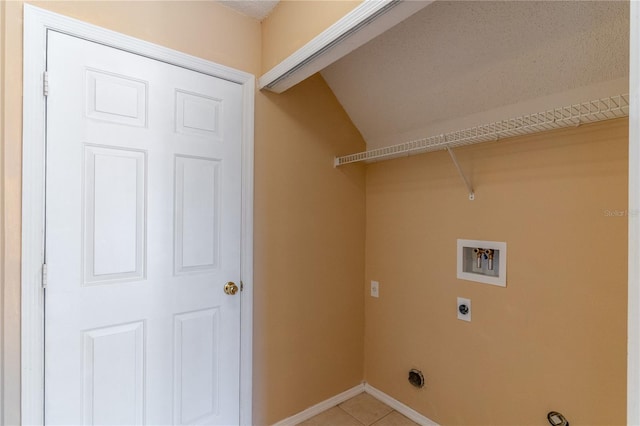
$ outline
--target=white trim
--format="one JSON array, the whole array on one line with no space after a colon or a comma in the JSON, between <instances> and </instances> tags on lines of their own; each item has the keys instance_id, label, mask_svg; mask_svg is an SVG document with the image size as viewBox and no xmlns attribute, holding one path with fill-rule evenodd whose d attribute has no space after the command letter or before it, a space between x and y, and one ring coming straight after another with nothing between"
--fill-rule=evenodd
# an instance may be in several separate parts
<instances>
[{"instance_id":1,"label":"white trim","mask_svg":"<svg viewBox=\"0 0 640 426\"><path fill-rule=\"evenodd\" d=\"M39 425L43 423L44 366L44 335L43 294L41 287L41 267L43 263L44 231L44 152L45 118L44 99L42 95L42 77L46 64L46 35L48 30L53 30L127 51L136 54L241 84L244 92L243 106L242 201L242 244L241 277L243 284L241 317L240 402L240 422L249 426L252 422L252 366L253 246L253 188L254 112L255 78L250 74L105 29L25 4L24 9L24 39L23 146L22 243L22 342L21 352L22 366L21 412L23 425Z\"/></svg>"},{"instance_id":2,"label":"white trim","mask_svg":"<svg viewBox=\"0 0 640 426\"><path fill-rule=\"evenodd\" d=\"M413 1L393 0L365 0L350 12L273 68L259 78L259 88L281 93L310 76L320 71L349 53L430 4L430 0Z\"/></svg>"},{"instance_id":3,"label":"white trim","mask_svg":"<svg viewBox=\"0 0 640 426\"><path fill-rule=\"evenodd\" d=\"M633 0L630 4L630 45L629 96L629 181L628 252L628 337L627 350L628 354L627 377L627 425L640 425L640 262L639 258L640 254L640 108L640 4Z\"/></svg>"},{"instance_id":4,"label":"white trim","mask_svg":"<svg viewBox=\"0 0 640 426\"><path fill-rule=\"evenodd\" d=\"M299 413L273 424L272 426L293 426L305 421L323 412L364 392L365 390L365 385L361 384L317 404Z\"/></svg>"},{"instance_id":5,"label":"white trim","mask_svg":"<svg viewBox=\"0 0 640 426\"><path fill-rule=\"evenodd\" d=\"M22 252L21 290L21 418L24 425L38 425L43 423L44 371L44 300L41 285L41 270L44 258L44 129L45 107L42 95L42 75L44 68L46 45L44 32L32 7L24 5L23 124Z\"/></svg>"},{"instance_id":6,"label":"white trim","mask_svg":"<svg viewBox=\"0 0 640 426\"><path fill-rule=\"evenodd\" d=\"M425 426L439 426L438 424L430 419L381 391L366 383L364 387L365 392L397 411L418 424Z\"/></svg>"},{"instance_id":7,"label":"white trim","mask_svg":"<svg viewBox=\"0 0 640 426\"><path fill-rule=\"evenodd\" d=\"M253 422L252 412L253 390L252 380L253 376L253 275L253 229L254 213L253 209L254 195L254 121L255 113L254 109L255 87L256 83L254 75L249 75L243 87L243 136L242 159L242 186L241 263L241 305L240 396L240 425L252 426Z\"/></svg>"}]
</instances>

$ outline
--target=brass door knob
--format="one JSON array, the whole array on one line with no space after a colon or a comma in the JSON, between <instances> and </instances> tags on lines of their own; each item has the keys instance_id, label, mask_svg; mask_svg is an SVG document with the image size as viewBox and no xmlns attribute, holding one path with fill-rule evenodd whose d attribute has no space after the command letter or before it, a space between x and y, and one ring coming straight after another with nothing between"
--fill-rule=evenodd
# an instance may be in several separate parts
<instances>
[{"instance_id":1,"label":"brass door knob","mask_svg":"<svg viewBox=\"0 0 640 426\"><path fill-rule=\"evenodd\" d=\"M239 290L237 285L235 283L231 282L227 282L225 286L224 287L224 292L228 295L235 295L238 291Z\"/></svg>"}]
</instances>

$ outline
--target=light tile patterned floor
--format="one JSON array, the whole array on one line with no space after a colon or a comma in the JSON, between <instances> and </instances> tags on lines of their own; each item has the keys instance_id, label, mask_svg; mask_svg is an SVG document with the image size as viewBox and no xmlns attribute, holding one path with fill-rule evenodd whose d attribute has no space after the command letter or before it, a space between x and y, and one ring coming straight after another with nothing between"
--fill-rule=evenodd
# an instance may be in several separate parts
<instances>
[{"instance_id":1,"label":"light tile patterned floor","mask_svg":"<svg viewBox=\"0 0 640 426\"><path fill-rule=\"evenodd\" d=\"M417 424L373 397L366 393L362 393L347 401L319 414L312 418L299 424L298 426L409 426L417 426Z\"/></svg>"}]
</instances>

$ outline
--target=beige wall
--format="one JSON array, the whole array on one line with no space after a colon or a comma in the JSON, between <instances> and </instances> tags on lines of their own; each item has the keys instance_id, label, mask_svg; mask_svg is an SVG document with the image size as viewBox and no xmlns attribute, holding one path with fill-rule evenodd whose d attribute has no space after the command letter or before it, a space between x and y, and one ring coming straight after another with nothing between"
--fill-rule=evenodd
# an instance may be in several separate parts
<instances>
[{"instance_id":1,"label":"beige wall","mask_svg":"<svg viewBox=\"0 0 640 426\"><path fill-rule=\"evenodd\" d=\"M360 289L364 276L364 169L338 170L332 167L332 156L363 149L363 141L321 78L316 76L283 96L256 93L255 178L255 311L254 391L255 425L273 423L359 383L362 377L363 343L363 301ZM32 3L44 8L258 75L261 68L261 24L214 2L132 2L52 2ZM22 1L1 2L3 43L2 66L2 171L3 269L5 360L4 424L17 424L19 420L19 310L20 233Z\"/></svg>"},{"instance_id":2,"label":"beige wall","mask_svg":"<svg viewBox=\"0 0 640 426\"><path fill-rule=\"evenodd\" d=\"M361 139L321 77L317 74L281 95L267 93L258 99L257 133L270 142L256 146L256 157L263 160L256 163L255 245L256 259L255 315L254 352L256 370L262 375L254 381L254 406L256 418L267 423L272 423L292 415L360 383L363 376L364 301L360 286L364 278L364 184L364 168L333 169L332 157L364 149Z\"/></svg>"},{"instance_id":3,"label":"beige wall","mask_svg":"<svg viewBox=\"0 0 640 426\"><path fill-rule=\"evenodd\" d=\"M548 410L562 411L572 424L621 425L626 421L626 357L627 217L606 214L627 209L627 119L613 121L459 149L457 157L476 187L476 201L469 201L463 184L445 151L369 165L367 171L366 279L380 281L380 299L366 297L365 380L440 424L545 425ZM456 279L456 238L502 241L508 242L507 288ZM456 320L456 296L472 299L472 323ZM418 391L407 383L408 369L420 368L426 376L426 387Z\"/></svg>"},{"instance_id":4,"label":"beige wall","mask_svg":"<svg viewBox=\"0 0 640 426\"><path fill-rule=\"evenodd\" d=\"M288 0L280 2L262 23L262 73L267 72L307 43L352 10L362 2L361 0Z\"/></svg>"}]
</instances>

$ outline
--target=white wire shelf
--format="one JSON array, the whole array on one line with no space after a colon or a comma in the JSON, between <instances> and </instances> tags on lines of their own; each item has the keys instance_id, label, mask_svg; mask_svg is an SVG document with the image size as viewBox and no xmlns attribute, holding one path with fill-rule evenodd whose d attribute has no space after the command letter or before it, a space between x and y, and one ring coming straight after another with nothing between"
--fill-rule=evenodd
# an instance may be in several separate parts
<instances>
[{"instance_id":1,"label":"white wire shelf","mask_svg":"<svg viewBox=\"0 0 640 426\"><path fill-rule=\"evenodd\" d=\"M352 163L396 157L403 154L416 154L451 148L535 133L572 126L629 116L629 94L622 94L563 107L495 122L487 124L394 145L335 158L334 165L339 166Z\"/></svg>"}]
</instances>

